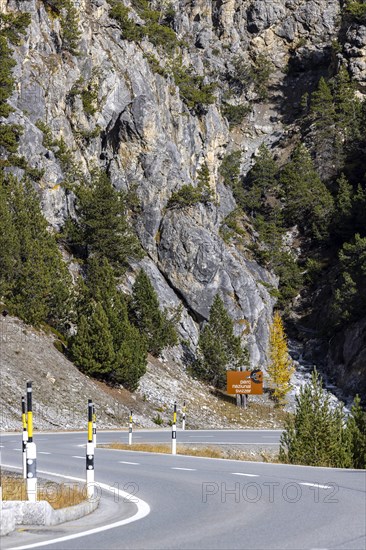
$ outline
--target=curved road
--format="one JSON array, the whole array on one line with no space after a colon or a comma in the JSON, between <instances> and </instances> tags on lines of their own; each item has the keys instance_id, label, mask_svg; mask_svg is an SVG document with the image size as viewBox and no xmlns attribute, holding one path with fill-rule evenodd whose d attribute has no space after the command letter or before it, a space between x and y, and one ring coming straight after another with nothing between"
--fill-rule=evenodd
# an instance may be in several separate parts
<instances>
[{"instance_id":1,"label":"curved road","mask_svg":"<svg viewBox=\"0 0 366 550\"><path fill-rule=\"evenodd\" d=\"M143 519L107 530L97 529L137 513L137 504L121 499L115 491L114 496L103 489L100 509L82 520L47 529L26 529L1 540L1 548L40 547L60 550L79 549L249 549L347 549L366 549L365 525L366 521L366 471L358 471L257 463L98 449L96 453L96 481L136 494L131 499L143 499L150 507L150 513ZM45 471L81 478L85 476L85 433L66 434L35 434L39 476ZM216 444L224 441L234 444L262 444L257 438L266 436L273 444L278 443L279 432L222 431L218 432L189 431L178 433L178 439L195 437L199 443L205 434ZM5 465L19 466L21 462L20 450L21 436L8 435L1 439L1 462ZM127 433L98 433L98 443L120 439L126 441ZM151 437L169 441L169 432L136 432L134 436ZM94 534L72 539L77 533L94 528ZM66 537L60 542L40 546L40 542Z\"/></svg>"}]
</instances>

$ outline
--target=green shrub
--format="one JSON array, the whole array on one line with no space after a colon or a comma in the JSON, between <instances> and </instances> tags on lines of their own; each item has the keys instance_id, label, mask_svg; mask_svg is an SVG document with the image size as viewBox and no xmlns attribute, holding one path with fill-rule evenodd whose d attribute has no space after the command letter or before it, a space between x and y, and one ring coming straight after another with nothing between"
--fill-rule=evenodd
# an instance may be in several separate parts
<instances>
[{"instance_id":1,"label":"green shrub","mask_svg":"<svg viewBox=\"0 0 366 550\"><path fill-rule=\"evenodd\" d=\"M17 151L19 139L23 132L23 127L19 125L15 124L5 124L0 127L0 146L7 150L6 151L10 153L14 153Z\"/></svg>"},{"instance_id":2,"label":"green shrub","mask_svg":"<svg viewBox=\"0 0 366 550\"><path fill-rule=\"evenodd\" d=\"M164 77L168 76L168 71L162 67L157 59L153 54L149 53L144 53L144 56L146 60L147 60L152 71L152 72L160 75Z\"/></svg>"},{"instance_id":3,"label":"green shrub","mask_svg":"<svg viewBox=\"0 0 366 550\"><path fill-rule=\"evenodd\" d=\"M173 193L168 202L167 207L169 208L176 207L181 208L194 205L200 203L207 204L213 200L209 179L209 171L206 163L197 171L197 177L198 183L196 188L190 184L185 185L176 192Z\"/></svg>"},{"instance_id":4,"label":"green shrub","mask_svg":"<svg viewBox=\"0 0 366 550\"><path fill-rule=\"evenodd\" d=\"M366 4L364 1L348 0L345 4L344 9L345 13L350 15L352 19L353 19L359 23L364 23L366 20Z\"/></svg>"},{"instance_id":5,"label":"green shrub","mask_svg":"<svg viewBox=\"0 0 366 550\"><path fill-rule=\"evenodd\" d=\"M122 2L115 2L115 0L110 0L111 7L109 15L118 22L122 32L122 38L131 41L139 42L145 35L155 47L162 47L166 52L171 53L179 44L176 34L173 29L169 27L169 16L167 22L162 18L164 11L151 10L148 0L134 0L132 3L133 8L137 11L138 15L145 21L145 25L136 24L129 16L131 10L122 4ZM172 15L171 11L167 10L166 13Z\"/></svg>"},{"instance_id":6,"label":"green shrub","mask_svg":"<svg viewBox=\"0 0 366 550\"><path fill-rule=\"evenodd\" d=\"M167 53L172 53L179 43L175 32L170 28L153 21L148 23L146 27L146 33L149 39L155 47L162 46Z\"/></svg>"},{"instance_id":7,"label":"green shrub","mask_svg":"<svg viewBox=\"0 0 366 550\"><path fill-rule=\"evenodd\" d=\"M81 178L82 180L80 171L74 162L72 152L67 146L63 137L59 138L53 138L51 128L39 119L36 123L37 128L43 132L43 143L44 147L52 151L56 157L60 162L61 167L65 174L69 179L69 181L75 181Z\"/></svg>"},{"instance_id":8,"label":"green shrub","mask_svg":"<svg viewBox=\"0 0 366 550\"><path fill-rule=\"evenodd\" d=\"M240 177L240 173L241 151L235 151L227 154L223 159L219 169L219 173L223 179L224 185L232 189L236 201L240 204L243 193L243 188L241 184Z\"/></svg>"},{"instance_id":9,"label":"green shrub","mask_svg":"<svg viewBox=\"0 0 366 550\"><path fill-rule=\"evenodd\" d=\"M181 208L188 206L191 206L200 202L201 196L200 190L198 188L194 187L190 184L182 186L178 191L172 193L167 205L168 208L176 207Z\"/></svg>"},{"instance_id":10,"label":"green shrub","mask_svg":"<svg viewBox=\"0 0 366 550\"><path fill-rule=\"evenodd\" d=\"M98 97L98 91L95 83L90 83L86 88L82 90L81 95L82 102L84 111L87 115L94 115L97 110L96 102Z\"/></svg>"},{"instance_id":11,"label":"green shrub","mask_svg":"<svg viewBox=\"0 0 366 550\"><path fill-rule=\"evenodd\" d=\"M258 54L249 71L249 75L251 79L255 86L255 90L260 100L265 100L268 96L269 80L274 67L271 61L263 54Z\"/></svg>"},{"instance_id":12,"label":"green shrub","mask_svg":"<svg viewBox=\"0 0 366 550\"><path fill-rule=\"evenodd\" d=\"M152 419L155 424L159 425L159 426L163 424L163 420L160 414L159 413L154 417L152 418L154 419Z\"/></svg>"},{"instance_id":13,"label":"green shrub","mask_svg":"<svg viewBox=\"0 0 366 550\"><path fill-rule=\"evenodd\" d=\"M53 15L59 18L61 28L62 48L75 55L79 53L77 49L81 37L81 33L79 30L79 22L78 11L73 4L71 0L44 0L46 8L51 9Z\"/></svg>"},{"instance_id":14,"label":"green shrub","mask_svg":"<svg viewBox=\"0 0 366 550\"><path fill-rule=\"evenodd\" d=\"M81 36L78 26L79 25L78 10L74 6L71 0L62 0L63 8L61 12L60 22L62 30L63 48L75 55L79 53L77 49Z\"/></svg>"},{"instance_id":15,"label":"green shrub","mask_svg":"<svg viewBox=\"0 0 366 550\"><path fill-rule=\"evenodd\" d=\"M236 209L226 216L223 221L220 227L220 234L224 241L227 242L232 238L236 237L242 240L246 236L246 232L241 223L243 216L243 212L240 208L236 208Z\"/></svg>"},{"instance_id":16,"label":"green shrub","mask_svg":"<svg viewBox=\"0 0 366 550\"><path fill-rule=\"evenodd\" d=\"M243 120L251 111L250 105L232 105L225 102L222 107L222 113L228 120L230 127L238 126Z\"/></svg>"},{"instance_id":17,"label":"green shrub","mask_svg":"<svg viewBox=\"0 0 366 550\"><path fill-rule=\"evenodd\" d=\"M204 84L204 77L195 74L192 67L183 67L179 61L177 61L172 68L172 73L175 83L178 87L180 92L180 96L190 110L201 112L203 110L203 106L215 103L216 98L213 94L216 87L216 83Z\"/></svg>"},{"instance_id":18,"label":"green shrub","mask_svg":"<svg viewBox=\"0 0 366 550\"><path fill-rule=\"evenodd\" d=\"M110 17L116 20L119 24L120 28L122 32L122 38L123 38L129 41L137 41L142 39L143 33L141 26L136 24L133 20L129 18L130 9L123 5L121 1L113 5L109 12Z\"/></svg>"}]
</instances>

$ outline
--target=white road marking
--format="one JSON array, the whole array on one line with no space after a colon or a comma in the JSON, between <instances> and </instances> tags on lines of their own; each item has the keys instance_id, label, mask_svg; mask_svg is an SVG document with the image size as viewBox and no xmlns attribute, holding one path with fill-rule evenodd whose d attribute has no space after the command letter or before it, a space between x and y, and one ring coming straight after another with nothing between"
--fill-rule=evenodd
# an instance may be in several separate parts
<instances>
[{"instance_id":1,"label":"white road marking","mask_svg":"<svg viewBox=\"0 0 366 550\"><path fill-rule=\"evenodd\" d=\"M51 453L50 452L38 451L39 454L50 455Z\"/></svg>"},{"instance_id":2,"label":"white road marking","mask_svg":"<svg viewBox=\"0 0 366 550\"><path fill-rule=\"evenodd\" d=\"M20 448L16 448L12 450L16 451L22 451L22 449Z\"/></svg>"},{"instance_id":3,"label":"white road marking","mask_svg":"<svg viewBox=\"0 0 366 550\"><path fill-rule=\"evenodd\" d=\"M211 435L190 435L189 438L212 438L215 436Z\"/></svg>"},{"instance_id":4,"label":"white road marking","mask_svg":"<svg viewBox=\"0 0 366 550\"><path fill-rule=\"evenodd\" d=\"M128 524L143 518L150 513L150 506L145 501L138 499L136 503L137 509L137 513L129 518L107 525L85 531L45 541L12 548L8 550L23 550L45 546L87 536L92 535ZM111 487L106 484L98 482L97 485L101 488L131 502L132 495L124 491ZM47 471L38 470L39 473L85 483L85 479L62 475ZM3 467L10 467L14 468L13 466L3 465ZM18 466L17 469L21 469Z\"/></svg>"},{"instance_id":5,"label":"white road marking","mask_svg":"<svg viewBox=\"0 0 366 550\"><path fill-rule=\"evenodd\" d=\"M0 445L1 448L5 447L3 446L5 445Z\"/></svg>"},{"instance_id":6,"label":"white road marking","mask_svg":"<svg viewBox=\"0 0 366 550\"><path fill-rule=\"evenodd\" d=\"M77 444L79 445L75 445L78 447L86 447L86 444Z\"/></svg>"},{"instance_id":7,"label":"white road marking","mask_svg":"<svg viewBox=\"0 0 366 550\"><path fill-rule=\"evenodd\" d=\"M139 465L139 463L131 462L124 461L120 461L118 462L122 464L135 465Z\"/></svg>"},{"instance_id":8,"label":"white road marking","mask_svg":"<svg viewBox=\"0 0 366 550\"><path fill-rule=\"evenodd\" d=\"M85 456L81 457L82 456L77 456L73 455L72 458L85 459Z\"/></svg>"},{"instance_id":9,"label":"white road marking","mask_svg":"<svg viewBox=\"0 0 366 550\"><path fill-rule=\"evenodd\" d=\"M232 475L239 475L249 477L258 477L260 476L255 474L241 473L232 473Z\"/></svg>"},{"instance_id":10,"label":"white road marking","mask_svg":"<svg viewBox=\"0 0 366 550\"><path fill-rule=\"evenodd\" d=\"M192 471L196 471L196 469L189 468L173 467L170 469L177 470Z\"/></svg>"},{"instance_id":11,"label":"white road marking","mask_svg":"<svg viewBox=\"0 0 366 550\"><path fill-rule=\"evenodd\" d=\"M331 489L332 487L327 485L323 485L315 483L300 482L299 484L305 486L314 487L322 489Z\"/></svg>"}]
</instances>

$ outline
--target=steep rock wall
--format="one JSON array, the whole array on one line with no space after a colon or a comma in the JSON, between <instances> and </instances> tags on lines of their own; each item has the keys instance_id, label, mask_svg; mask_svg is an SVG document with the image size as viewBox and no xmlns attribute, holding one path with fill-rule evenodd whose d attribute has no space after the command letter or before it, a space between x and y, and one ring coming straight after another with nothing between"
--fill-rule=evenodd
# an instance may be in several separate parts
<instances>
[{"instance_id":1,"label":"steep rock wall","mask_svg":"<svg viewBox=\"0 0 366 550\"><path fill-rule=\"evenodd\" d=\"M298 104L303 89L315 86L320 74L325 73L330 62L329 44L338 36L340 3L334 0L249 1L235 0L174 0L176 14L174 26L179 38L189 45L182 48L182 62L190 65L209 82L217 80L216 103L207 106L199 115L186 107L171 76L163 76L153 72L146 56L152 52L163 67L169 66L169 59L145 38L137 44L123 40L117 23L108 16L109 5L102 0L75 2L79 12L79 27L82 32L78 57L61 50L60 23L43 2L31 0L19 2L1 0L2 11L29 11L32 16L32 23L22 45L15 50L17 87L11 101L15 109L9 120L25 127L19 150L33 166L45 171L39 186L45 216L55 229L61 228L68 212L73 213L73 198L63 186L66 175L58 159L43 143L45 138L35 123L40 120L47 124L55 137L63 137L78 167L88 178L92 169L97 166L107 169L115 186L124 189L136 186L142 209L135 226L147 255L143 263L156 287L163 305L184 304L180 333L194 349L198 336L198 323L207 318L214 295L219 291L236 322L236 329L249 344L253 364L265 364L269 324L274 303L267 287L276 286L276 279L252 261L249 253L224 243L219 234L220 223L236 207L231 192L220 184L219 167L224 154L233 150L242 151L241 168L245 173L253 162L253 156L261 143L278 144L291 133L291 110ZM252 84L235 98L236 103L252 101L252 113L238 126L231 130L220 110L220 103L229 87L227 75L233 73L234 61L239 57L248 62L263 53L272 64L268 99L261 100ZM210 184L216 200L210 204L181 209L166 208L170 195L186 184L196 185L197 172L205 161L210 171ZM86 113L77 85L80 81L98 91L93 112ZM290 75L285 67L296 68Z\"/></svg>"}]
</instances>

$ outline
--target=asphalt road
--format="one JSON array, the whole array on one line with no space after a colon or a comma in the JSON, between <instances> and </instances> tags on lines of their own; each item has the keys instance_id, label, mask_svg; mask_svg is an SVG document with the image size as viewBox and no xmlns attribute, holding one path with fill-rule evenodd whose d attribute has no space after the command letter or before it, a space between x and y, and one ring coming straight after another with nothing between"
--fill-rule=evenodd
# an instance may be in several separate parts
<instances>
[{"instance_id":1,"label":"asphalt road","mask_svg":"<svg viewBox=\"0 0 366 550\"><path fill-rule=\"evenodd\" d=\"M38 547L60 550L79 549L246 549L250 550L277 549L340 549L349 550L366 548L366 471L302 467L223 460L97 449L95 467L96 481L135 494L131 499L140 499L150 507L150 513L137 521L103 531L97 529L129 516L133 517L139 508L139 503L121 498L102 489L102 506L88 518L49 529L28 529L7 537L0 542L2 550L34 544ZM85 477L85 434L35 434L38 454L38 471L52 472L80 478ZM20 437L6 436L1 439L1 464L21 466ZM213 439L223 439L246 442L248 438L257 444L258 432L235 431L215 432L187 432L183 437L214 435ZM59 537L73 537L94 527L94 534L39 546L42 542ZM98 443L109 440L110 434L98 433ZM262 432L268 436L278 437L278 433ZM163 437L159 431L153 437Z\"/></svg>"},{"instance_id":2,"label":"asphalt road","mask_svg":"<svg viewBox=\"0 0 366 550\"><path fill-rule=\"evenodd\" d=\"M187 430L183 431L178 428L177 433L177 444L183 444L232 445L239 446L268 447L278 446L282 430ZM133 430L133 443L171 443L171 428L157 430ZM119 431L98 431L97 444L104 444L113 442L128 443L128 430ZM43 445L43 442L52 441L57 445L63 445L57 434L41 433L36 433L37 442ZM68 440L81 443L85 441L85 432L68 432ZM16 442L16 436L9 436L14 442Z\"/></svg>"}]
</instances>

